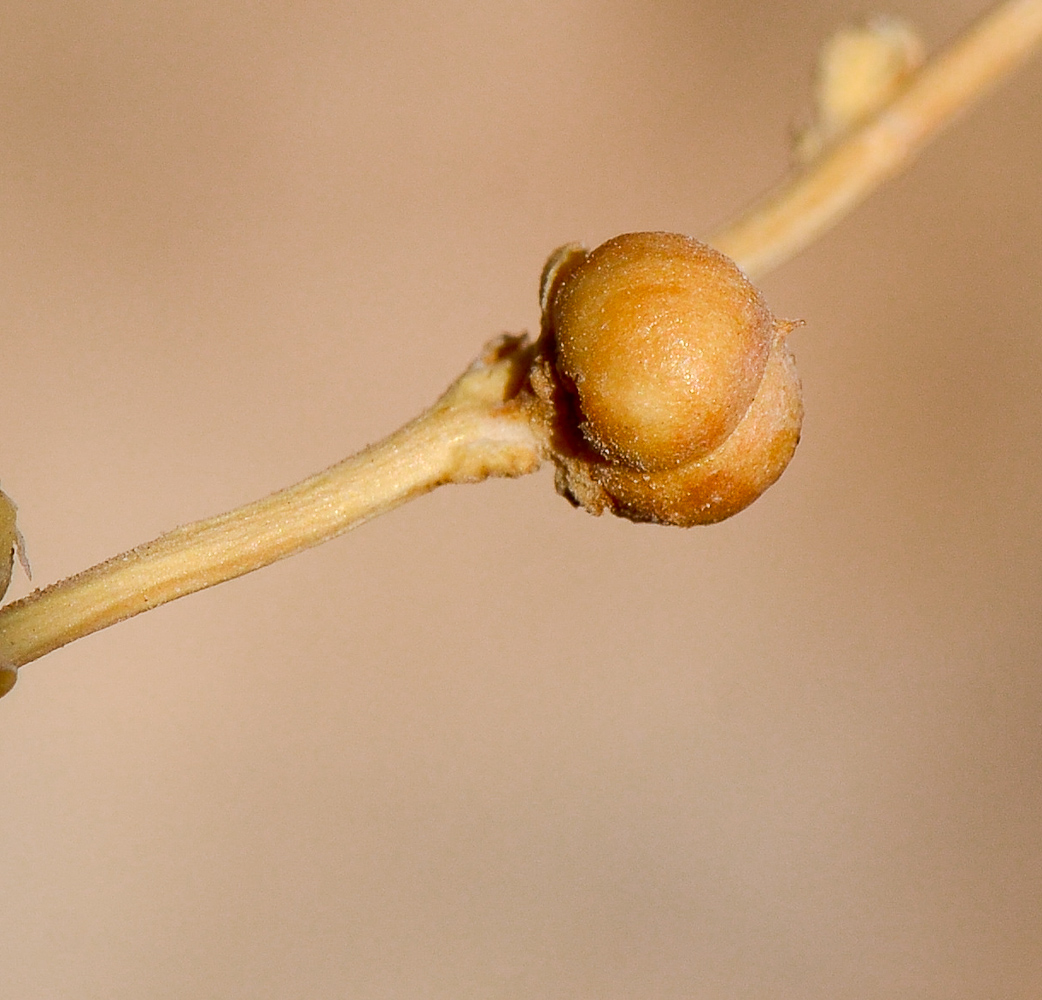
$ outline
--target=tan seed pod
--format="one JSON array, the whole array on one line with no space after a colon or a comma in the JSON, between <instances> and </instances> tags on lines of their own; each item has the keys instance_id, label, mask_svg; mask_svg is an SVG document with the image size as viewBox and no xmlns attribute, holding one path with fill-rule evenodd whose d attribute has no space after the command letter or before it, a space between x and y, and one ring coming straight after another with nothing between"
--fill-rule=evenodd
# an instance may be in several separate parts
<instances>
[{"instance_id":1,"label":"tan seed pod","mask_svg":"<svg viewBox=\"0 0 1042 1000\"><path fill-rule=\"evenodd\" d=\"M798 440L802 414L799 381L784 339L794 324L776 321L757 290L731 260L699 241L671 233L632 233L616 237L589 253L574 245L562 248L548 262L542 284L543 330L530 381L560 492L595 514L608 510L630 519L685 526L718 521L743 509L775 481L790 460Z\"/></svg>"}]
</instances>

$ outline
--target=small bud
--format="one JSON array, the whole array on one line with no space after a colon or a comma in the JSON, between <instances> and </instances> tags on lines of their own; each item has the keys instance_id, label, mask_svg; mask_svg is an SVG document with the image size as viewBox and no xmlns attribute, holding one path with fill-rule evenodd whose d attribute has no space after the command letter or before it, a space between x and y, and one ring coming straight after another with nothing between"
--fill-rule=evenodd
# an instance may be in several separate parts
<instances>
[{"instance_id":1,"label":"small bud","mask_svg":"<svg viewBox=\"0 0 1042 1000\"><path fill-rule=\"evenodd\" d=\"M886 105L908 81L925 59L925 47L913 29L901 19L876 15L862 24L849 26L836 31L823 46L819 55L814 87L815 123L797 138L796 150L799 160L810 162L831 143L848 133Z\"/></svg>"}]
</instances>

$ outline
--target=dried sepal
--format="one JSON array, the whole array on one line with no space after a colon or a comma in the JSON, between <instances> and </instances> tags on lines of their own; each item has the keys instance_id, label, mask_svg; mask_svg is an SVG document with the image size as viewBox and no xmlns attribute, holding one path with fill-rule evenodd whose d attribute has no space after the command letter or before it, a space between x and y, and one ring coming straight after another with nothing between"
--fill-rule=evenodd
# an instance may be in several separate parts
<instances>
[{"instance_id":1,"label":"dried sepal","mask_svg":"<svg viewBox=\"0 0 1042 1000\"><path fill-rule=\"evenodd\" d=\"M25 553L24 541L17 525L17 509L15 503L0 489L0 599L6 593L12 576L14 561L16 556L28 576L29 566ZM17 679L17 670L15 666L5 661L0 652L0 697L10 691Z\"/></svg>"}]
</instances>

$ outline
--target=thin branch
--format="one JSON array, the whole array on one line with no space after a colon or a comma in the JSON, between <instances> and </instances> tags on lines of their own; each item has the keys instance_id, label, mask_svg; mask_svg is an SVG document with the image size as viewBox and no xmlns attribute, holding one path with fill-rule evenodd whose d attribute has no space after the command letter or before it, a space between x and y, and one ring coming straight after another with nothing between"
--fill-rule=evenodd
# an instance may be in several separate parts
<instances>
[{"instance_id":1,"label":"thin branch","mask_svg":"<svg viewBox=\"0 0 1042 1000\"><path fill-rule=\"evenodd\" d=\"M528 422L513 399L531 361L526 338L510 337L494 342L430 410L383 441L287 489L217 517L189 524L0 609L0 662L9 668L22 666L71 641L182 596L239 576L332 538L442 484L476 482L491 476L518 476L535 470L541 462L539 448Z\"/></svg>"},{"instance_id":2,"label":"thin branch","mask_svg":"<svg viewBox=\"0 0 1042 1000\"><path fill-rule=\"evenodd\" d=\"M536 470L544 450L516 398L532 358L526 338L505 338L490 347L429 411L381 443L277 494L225 514L188 525L0 609L0 696L12 686L15 669L73 640L174 599L246 573L331 538L444 483L475 482L490 476L517 476ZM915 153L963 108L1019 64L1042 39L1042 0L1007 0L911 78L893 99L849 136L842 137L791 180L708 240L757 276L784 262L838 221L877 186L908 163Z\"/></svg>"},{"instance_id":3,"label":"thin branch","mask_svg":"<svg viewBox=\"0 0 1042 1000\"><path fill-rule=\"evenodd\" d=\"M967 107L1026 60L1042 40L1042 0L1011 0L996 7L911 77L901 92L858 130L823 153L816 161L744 212L737 220L708 237L706 241L737 261L754 280L793 257L847 215L877 187L902 170L929 141Z\"/></svg>"}]
</instances>

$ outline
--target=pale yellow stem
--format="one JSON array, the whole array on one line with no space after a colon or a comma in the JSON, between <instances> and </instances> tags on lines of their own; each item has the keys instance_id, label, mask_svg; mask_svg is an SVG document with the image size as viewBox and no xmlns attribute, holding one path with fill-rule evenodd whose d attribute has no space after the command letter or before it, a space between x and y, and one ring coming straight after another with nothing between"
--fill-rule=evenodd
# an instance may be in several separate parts
<instances>
[{"instance_id":1,"label":"pale yellow stem","mask_svg":"<svg viewBox=\"0 0 1042 1000\"><path fill-rule=\"evenodd\" d=\"M233 511L175 529L157 539L0 609L0 662L9 668L21 666L71 641L182 596L244 574L336 536L442 484L474 482L492 475L515 476L534 471L540 463L538 445L524 415L513 399L529 365L530 350L524 338L505 338L489 346L485 353L430 410L382 442L287 489ZM7 680L13 685L13 672L0 670L0 695Z\"/></svg>"},{"instance_id":2,"label":"pale yellow stem","mask_svg":"<svg viewBox=\"0 0 1042 1000\"><path fill-rule=\"evenodd\" d=\"M478 481L489 476L518 476L537 469L542 449L515 397L530 364L531 350L525 338L505 338L491 346L428 412L379 444L281 492L218 517L188 525L0 609L0 696L14 683L15 669L77 638L174 599L246 573L335 536L441 484ZM1008 0L910 79L893 100L864 125L826 150L797 176L708 240L758 276L791 257L844 215L881 182L899 170L958 111L1023 60L1042 37L1042 0Z\"/></svg>"},{"instance_id":3,"label":"pale yellow stem","mask_svg":"<svg viewBox=\"0 0 1042 1000\"><path fill-rule=\"evenodd\" d=\"M852 134L824 152L812 164L744 212L737 220L708 237L706 241L737 261L754 280L788 260L844 217L884 181L901 170L957 114L1025 60L1042 39L1042 0L1011 0L998 6L912 76L896 98Z\"/></svg>"}]
</instances>

